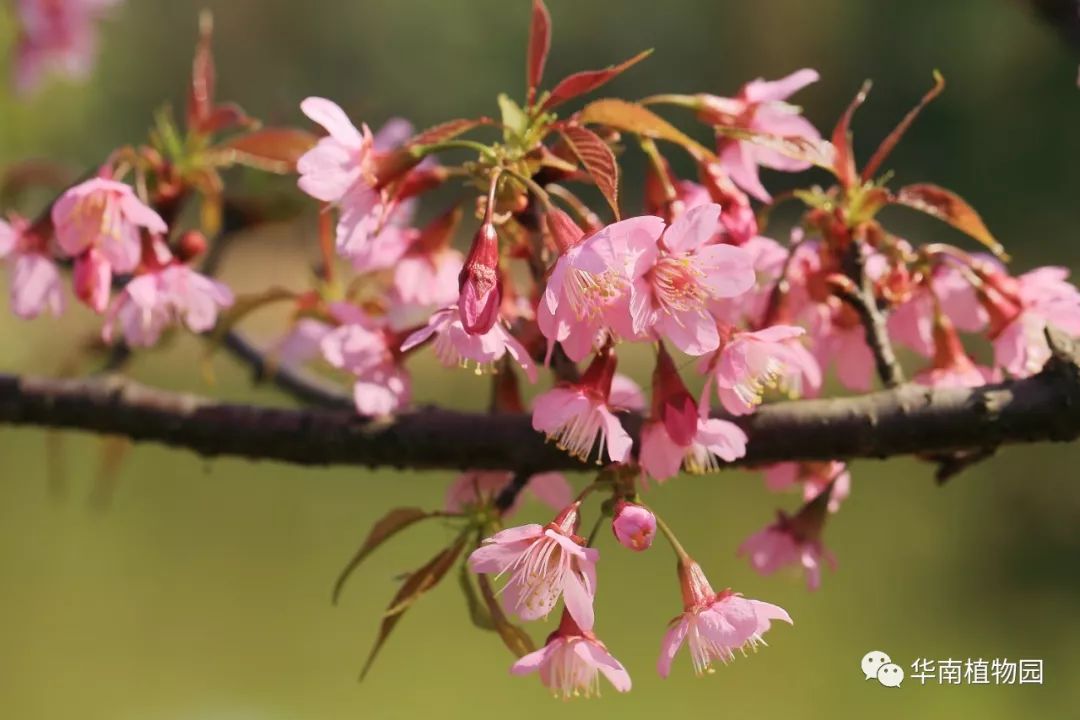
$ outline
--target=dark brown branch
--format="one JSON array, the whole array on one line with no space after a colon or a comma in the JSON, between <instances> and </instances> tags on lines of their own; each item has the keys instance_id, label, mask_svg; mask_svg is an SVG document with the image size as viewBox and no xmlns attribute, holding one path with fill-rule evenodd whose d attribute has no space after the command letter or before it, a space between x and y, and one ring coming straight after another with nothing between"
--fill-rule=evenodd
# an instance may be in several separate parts
<instances>
[{"instance_id":1,"label":"dark brown branch","mask_svg":"<svg viewBox=\"0 0 1080 720\"><path fill-rule=\"evenodd\" d=\"M23 378L0 374L0 423L84 430L184 448L205 456L232 456L313 465L342 464L424 469L508 469L526 472L581 469L585 467L546 442L532 428L528 415L487 415L426 408L391 419L362 418L347 409L285 409L218 403L207 399L152 389L118 377L75 379ZM738 464L751 465L781 461L869 458L962 451L1015 443L1075 440L1080 434L1080 370L1070 341L1056 340L1054 356L1038 376L976 389L933 389L908 385L859 397L785 402L762 407L756 414L736 420L750 435L749 454ZM635 435L641 419L630 415L625 423Z\"/></svg>"},{"instance_id":2,"label":"dark brown branch","mask_svg":"<svg viewBox=\"0 0 1080 720\"><path fill-rule=\"evenodd\" d=\"M854 287L849 291L840 293L841 298L851 306L859 316L865 330L866 341L873 354L878 375L884 385L890 389L904 382L903 370L895 354L888 332L886 315L878 307L872 282L866 271L866 244L855 240L844 257L844 270Z\"/></svg>"}]
</instances>

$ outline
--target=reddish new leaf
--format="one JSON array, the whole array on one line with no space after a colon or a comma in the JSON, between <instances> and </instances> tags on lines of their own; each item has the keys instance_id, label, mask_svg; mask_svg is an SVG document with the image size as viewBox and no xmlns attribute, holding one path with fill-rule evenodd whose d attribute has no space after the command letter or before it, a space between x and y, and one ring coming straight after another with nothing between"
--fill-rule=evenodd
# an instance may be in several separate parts
<instances>
[{"instance_id":1,"label":"reddish new leaf","mask_svg":"<svg viewBox=\"0 0 1080 720\"><path fill-rule=\"evenodd\" d=\"M600 70L578 72L567 77L558 83L544 102L542 106L542 110L549 110L574 98L592 91L602 86L651 54L651 49L642 52L620 64Z\"/></svg>"},{"instance_id":2,"label":"reddish new leaf","mask_svg":"<svg viewBox=\"0 0 1080 720\"><path fill-rule=\"evenodd\" d=\"M582 124L597 124L655 139L669 141L683 146L697 159L713 159L713 153L697 142L648 109L638 104L615 98L608 98L595 101L586 106L577 117Z\"/></svg>"},{"instance_id":3,"label":"reddish new leaf","mask_svg":"<svg viewBox=\"0 0 1080 720\"><path fill-rule=\"evenodd\" d=\"M981 243L1002 260L1007 260L1008 256L1004 248L990 232L975 209L953 192L934 184L916 184L901 188L893 200L894 203L918 210L942 221L967 234Z\"/></svg>"},{"instance_id":4,"label":"reddish new leaf","mask_svg":"<svg viewBox=\"0 0 1080 720\"><path fill-rule=\"evenodd\" d=\"M927 92L916 106L910 110L896 127L881 143L862 170L861 177L864 182L871 179L924 108L932 101L941 94L945 87L945 79L936 69L933 74L934 86Z\"/></svg>"},{"instance_id":5,"label":"reddish new leaf","mask_svg":"<svg viewBox=\"0 0 1080 720\"><path fill-rule=\"evenodd\" d=\"M217 146L213 152L220 155L222 164L231 164L238 163L266 171L282 174L294 171L298 159L316 144L318 138L310 132L292 128L266 128L235 137Z\"/></svg>"},{"instance_id":6,"label":"reddish new leaf","mask_svg":"<svg viewBox=\"0 0 1080 720\"><path fill-rule=\"evenodd\" d=\"M551 31L551 22L548 10L542 0L533 0L530 34L528 46L527 87L527 105L531 107L534 101L537 88L541 82L545 64L550 49Z\"/></svg>"},{"instance_id":7,"label":"reddish new leaf","mask_svg":"<svg viewBox=\"0 0 1080 720\"><path fill-rule=\"evenodd\" d=\"M189 91L187 114L187 128L202 130L202 126L213 110L215 93L216 75L211 45L213 27L212 16L208 11L204 11L199 17L199 33L193 65L191 85Z\"/></svg>"},{"instance_id":8,"label":"reddish new leaf","mask_svg":"<svg viewBox=\"0 0 1080 720\"><path fill-rule=\"evenodd\" d=\"M479 126L491 124L491 120L487 118L478 118L474 119L454 119L440 124L423 131L409 140L404 146L408 147L427 145L445 141L454 138Z\"/></svg>"},{"instance_id":9,"label":"reddish new leaf","mask_svg":"<svg viewBox=\"0 0 1080 720\"><path fill-rule=\"evenodd\" d=\"M465 546L467 535L463 534L449 547L443 550L422 567L410 574L394 597L385 613L374 645L360 674L360 680L364 679L385 642L405 611L421 596L441 581L458 557Z\"/></svg>"},{"instance_id":10,"label":"reddish new leaf","mask_svg":"<svg viewBox=\"0 0 1080 720\"><path fill-rule=\"evenodd\" d=\"M562 128L562 136L572 151L594 180L598 188L612 208L616 221L620 218L618 200L619 168L612 150L600 137L587 128L575 124Z\"/></svg>"},{"instance_id":11,"label":"reddish new leaf","mask_svg":"<svg viewBox=\"0 0 1080 720\"><path fill-rule=\"evenodd\" d=\"M833 170L842 188L848 188L853 185L857 176L856 172L855 161L850 134L850 125L854 113L865 101L871 86L871 82L867 80L840 118L835 127L832 136L832 144L835 149L835 158Z\"/></svg>"},{"instance_id":12,"label":"reddish new leaf","mask_svg":"<svg viewBox=\"0 0 1080 720\"><path fill-rule=\"evenodd\" d=\"M335 583L332 593L332 602L336 604L346 581L355 569L375 550L384 542L405 528L421 520L438 515L414 507L394 508L373 526L360 548L343 569Z\"/></svg>"},{"instance_id":13,"label":"reddish new leaf","mask_svg":"<svg viewBox=\"0 0 1080 720\"><path fill-rule=\"evenodd\" d=\"M238 105L234 103L225 103L214 107L207 116L200 122L199 131L207 135L211 135L224 130L239 128L251 128L259 126L259 121L251 117Z\"/></svg>"}]
</instances>

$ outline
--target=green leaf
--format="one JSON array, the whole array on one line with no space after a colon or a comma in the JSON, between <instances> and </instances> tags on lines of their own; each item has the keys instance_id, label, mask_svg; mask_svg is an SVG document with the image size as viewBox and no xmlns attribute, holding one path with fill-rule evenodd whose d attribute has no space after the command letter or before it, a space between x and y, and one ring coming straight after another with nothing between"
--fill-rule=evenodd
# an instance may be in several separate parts
<instances>
[{"instance_id":1,"label":"green leaf","mask_svg":"<svg viewBox=\"0 0 1080 720\"><path fill-rule=\"evenodd\" d=\"M378 654L405 611L424 594L440 582L457 559L465 546L468 537L467 533L462 533L452 545L444 549L423 566L408 576L394 597L384 615L374 644L360 674L361 681L365 678Z\"/></svg>"},{"instance_id":2,"label":"green leaf","mask_svg":"<svg viewBox=\"0 0 1080 720\"><path fill-rule=\"evenodd\" d=\"M479 596L473 583L467 563L461 563L459 575L459 584L463 591L470 618L474 626L484 630L495 631L496 627L490 612Z\"/></svg>"},{"instance_id":3,"label":"green leaf","mask_svg":"<svg viewBox=\"0 0 1080 720\"><path fill-rule=\"evenodd\" d=\"M500 636L507 648L519 658L534 651L535 647L530 637L524 630L508 621L486 575L478 575L477 581L483 601L489 612L496 631Z\"/></svg>"},{"instance_id":4,"label":"green leaf","mask_svg":"<svg viewBox=\"0 0 1080 720\"><path fill-rule=\"evenodd\" d=\"M985 246L998 258L1007 261L1009 257L1004 248L990 232L976 210L960 197L951 191L936 185L925 183L911 185L901 188L892 201L893 203L915 209L938 219L965 233Z\"/></svg>"},{"instance_id":5,"label":"green leaf","mask_svg":"<svg viewBox=\"0 0 1080 720\"><path fill-rule=\"evenodd\" d=\"M337 604L345 583L351 574L369 555L386 541L407 527L421 520L440 515L414 507L394 508L379 520L373 526L359 549L345 566L336 581L332 593L332 603Z\"/></svg>"},{"instance_id":6,"label":"green leaf","mask_svg":"<svg viewBox=\"0 0 1080 720\"><path fill-rule=\"evenodd\" d=\"M529 118L521 107L507 95L504 93L499 95L497 99L501 114L501 118L504 129L504 140L508 143L522 139L529 127Z\"/></svg>"},{"instance_id":7,"label":"green leaf","mask_svg":"<svg viewBox=\"0 0 1080 720\"><path fill-rule=\"evenodd\" d=\"M709 150L648 109L638 104L615 98L608 98L595 101L586 106L581 112L578 119L582 124L597 124L655 139L668 141L682 146L696 158L710 160L714 158L714 154Z\"/></svg>"},{"instance_id":8,"label":"green leaf","mask_svg":"<svg viewBox=\"0 0 1080 720\"><path fill-rule=\"evenodd\" d=\"M611 207L616 220L620 220L619 201L619 166L611 149L600 137L587 128L575 124L562 129L562 136L574 154L594 180L598 188Z\"/></svg>"}]
</instances>

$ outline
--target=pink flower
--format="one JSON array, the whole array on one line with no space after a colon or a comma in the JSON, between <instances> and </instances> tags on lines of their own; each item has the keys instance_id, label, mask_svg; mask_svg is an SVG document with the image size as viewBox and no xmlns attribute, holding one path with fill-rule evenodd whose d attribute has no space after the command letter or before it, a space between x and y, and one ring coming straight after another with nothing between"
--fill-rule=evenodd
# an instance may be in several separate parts
<instances>
[{"instance_id":1,"label":"pink flower","mask_svg":"<svg viewBox=\"0 0 1080 720\"><path fill-rule=\"evenodd\" d=\"M496 322L484 334L469 334L465 328L458 307L452 305L433 314L425 327L409 335L401 346L401 352L407 352L434 336L433 346L436 356L445 367L466 367L471 360L478 374L492 368L504 355L508 354L523 368L531 383L537 380L537 370L527 351L501 322Z\"/></svg>"},{"instance_id":2,"label":"pink flower","mask_svg":"<svg viewBox=\"0 0 1080 720\"><path fill-rule=\"evenodd\" d=\"M914 381L921 384L934 387L979 387L994 379L994 373L990 369L978 365L968 356L956 331L948 317L940 314L933 326L933 343L934 353L932 365L916 375Z\"/></svg>"},{"instance_id":3,"label":"pink flower","mask_svg":"<svg viewBox=\"0 0 1080 720\"><path fill-rule=\"evenodd\" d=\"M655 515L646 507L620 499L616 504L612 524L612 530L617 539L623 546L635 551L643 551L651 547L657 528Z\"/></svg>"},{"instance_id":4,"label":"pink flower","mask_svg":"<svg viewBox=\"0 0 1080 720\"><path fill-rule=\"evenodd\" d=\"M515 477L511 471L493 471L471 470L459 475L448 489L445 502L445 511L453 513L460 513L471 507L491 505ZM555 510L563 509L573 501L572 489L562 474L557 472L547 472L531 476L527 481L524 490L537 500ZM503 517L508 517L517 511L526 493L518 493L513 504L503 513Z\"/></svg>"},{"instance_id":5,"label":"pink flower","mask_svg":"<svg viewBox=\"0 0 1080 720\"><path fill-rule=\"evenodd\" d=\"M821 534L831 501L831 493L835 487L835 481L804 505L796 515L790 517L781 511L776 522L746 539L737 552L738 556L747 555L751 566L762 575L768 575L783 567L791 566L804 568L809 589L814 591L820 587L822 560L826 562L835 570L836 564L835 557L822 545Z\"/></svg>"},{"instance_id":6,"label":"pink flower","mask_svg":"<svg viewBox=\"0 0 1080 720\"><path fill-rule=\"evenodd\" d=\"M821 369L833 363L840 382L849 389L866 392L872 389L875 367L873 354L866 342L865 329L855 312L849 306L840 304L838 299L833 298L836 302L815 303L810 310L810 321L811 347Z\"/></svg>"},{"instance_id":7,"label":"pink flower","mask_svg":"<svg viewBox=\"0 0 1080 720\"><path fill-rule=\"evenodd\" d=\"M491 222L484 222L477 232L459 275L459 293L458 305L464 328L469 334L482 335L488 332L497 321L503 298L503 287L501 271L499 265L499 246L497 232Z\"/></svg>"},{"instance_id":8,"label":"pink flower","mask_svg":"<svg viewBox=\"0 0 1080 720\"><path fill-rule=\"evenodd\" d=\"M659 347L656 367L653 374L653 390L651 416L644 424L641 433L640 465L652 477L662 482L677 475L681 467L692 473L703 473L719 468L718 460L732 462L745 454L747 438L744 432L730 421L707 418L707 404L703 404L701 412L680 378L671 358L661 342Z\"/></svg>"},{"instance_id":9,"label":"pink flower","mask_svg":"<svg viewBox=\"0 0 1080 720\"><path fill-rule=\"evenodd\" d=\"M751 256L740 248L728 245L707 244L718 232L720 207L714 203L692 209L678 217L657 242L645 242L631 249L635 258L629 307L633 335L644 338L654 332L668 339L683 352L692 355L701 355L715 350L720 342L715 320L708 310L708 303L714 299L738 296L751 288L756 283Z\"/></svg>"},{"instance_id":10,"label":"pink flower","mask_svg":"<svg viewBox=\"0 0 1080 720\"><path fill-rule=\"evenodd\" d=\"M909 299L891 312L888 319L888 331L891 338L926 357L932 356L934 352L933 325L935 298L942 311L957 328L965 332L976 332L982 330L987 322L987 314L979 304L973 287L960 271L949 265L940 265L935 268L930 281L933 290L921 285Z\"/></svg>"},{"instance_id":11,"label":"pink flower","mask_svg":"<svg viewBox=\"0 0 1080 720\"><path fill-rule=\"evenodd\" d=\"M173 323L182 322L191 332L200 333L210 330L216 322L219 310L232 304L235 297L226 286L202 275L181 264L171 264L161 269L146 273L131 280L110 307L106 316L102 336L106 342L112 342L114 322L118 322L127 343L137 347L148 347L156 343L164 329Z\"/></svg>"},{"instance_id":12,"label":"pink flower","mask_svg":"<svg viewBox=\"0 0 1080 720\"><path fill-rule=\"evenodd\" d=\"M276 364L297 366L304 364L321 356L321 341L334 327L313 318L300 317L292 326L270 349L269 355Z\"/></svg>"},{"instance_id":13,"label":"pink flower","mask_svg":"<svg viewBox=\"0 0 1080 720\"><path fill-rule=\"evenodd\" d=\"M755 236L743 243L740 247L751 255L757 281L755 286L746 293L736 298L722 299L710 303L710 309L719 324L759 326L776 322L780 314L781 308L772 309L774 288L785 266L789 250L772 239L761 236ZM767 317L771 309L774 317Z\"/></svg>"},{"instance_id":14,"label":"pink flower","mask_svg":"<svg viewBox=\"0 0 1080 720\"><path fill-rule=\"evenodd\" d=\"M780 492L796 486L801 486L804 502L810 502L832 485L828 506L829 512L836 512L841 502L849 496L851 479L845 463L837 461L827 462L788 462L776 464L765 468L764 475L766 487L773 492Z\"/></svg>"},{"instance_id":15,"label":"pink flower","mask_svg":"<svg viewBox=\"0 0 1080 720\"><path fill-rule=\"evenodd\" d=\"M10 224L0 219L0 258L5 258L9 261L12 311L20 318L27 319L36 317L47 308L55 316L59 316L64 308L64 300L62 280L57 266L45 252L43 240L29 231L29 225L23 218L12 216Z\"/></svg>"},{"instance_id":16,"label":"pink flower","mask_svg":"<svg viewBox=\"0 0 1080 720\"><path fill-rule=\"evenodd\" d=\"M1069 270L1059 267L1042 267L1015 278L1008 277L1000 272L983 272L984 286L981 291L980 300L990 315L990 335L993 340L996 363L1011 374L1020 378L1038 372L1049 358L1051 353L1044 333L1047 326L1052 325L1072 335L1080 335L1080 293L1067 279Z\"/></svg>"},{"instance_id":17,"label":"pink flower","mask_svg":"<svg viewBox=\"0 0 1080 720\"><path fill-rule=\"evenodd\" d=\"M821 385L821 373L816 361L799 340L806 333L801 327L777 325L755 332L739 332L719 351L710 380L715 382L719 399L727 411L735 415L749 414L761 403L766 388L776 388L796 398L806 392L815 395Z\"/></svg>"},{"instance_id":18,"label":"pink flower","mask_svg":"<svg viewBox=\"0 0 1080 720\"><path fill-rule=\"evenodd\" d=\"M76 296L96 313L104 313L108 306L111 295L112 271L110 265L98 248L91 247L76 258L73 273L73 286Z\"/></svg>"},{"instance_id":19,"label":"pink flower","mask_svg":"<svg viewBox=\"0 0 1080 720\"><path fill-rule=\"evenodd\" d=\"M615 373L613 377L611 390L609 394L608 403L610 407L624 410L641 411L645 409L645 402L644 395L640 387L634 380L623 374Z\"/></svg>"},{"instance_id":20,"label":"pink flower","mask_svg":"<svg viewBox=\"0 0 1080 720\"><path fill-rule=\"evenodd\" d=\"M798 137L813 140L820 140L820 135L810 122L801 116L799 108L783 101L792 94L818 80L818 73L810 69L803 69L777 81L755 80L746 84L735 98L704 96L701 116L712 124L740 128L781 137ZM719 136L717 152L720 164L738 186L757 199L767 202L772 198L759 179L759 166L790 172L805 170L809 167L808 163L790 158L775 151L755 144L751 141L731 139Z\"/></svg>"},{"instance_id":21,"label":"pink flower","mask_svg":"<svg viewBox=\"0 0 1080 720\"><path fill-rule=\"evenodd\" d=\"M776 605L743 597L728 589L718 594L714 592L700 567L696 562L684 557L680 561L678 568L684 603L684 612L675 619L664 637L657 669L660 676L665 678L669 675L673 659L684 642L688 644L694 671L699 675L712 671L712 663L716 660L726 663L734 659L734 651L763 644L762 636L770 629L773 620L781 620L790 624L792 620L786 611Z\"/></svg>"},{"instance_id":22,"label":"pink flower","mask_svg":"<svg viewBox=\"0 0 1080 720\"><path fill-rule=\"evenodd\" d=\"M567 612L580 627L593 628L593 600L596 589L596 564L598 553L597 549L584 547L584 541L575 534L579 520L579 502L574 502L561 511L548 526L533 524L506 529L485 540L469 557L469 567L476 573L509 574L509 579L503 590L503 603L507 611L527 621L545 617L553 610L560 596L564 597Z\"/></svg>"},{"instance_id":23,"label":"pink flower","mask_svg":"<svg viewBox=\"0 0 1080 720\"><path fill-rule=\"evenodd\" d=\"M732 181L719 162L700 163L699 171L709 198L723 208L720 217L721 229L719 239L724 243L741 246L758 236L758 222L749 199Z\"/></svg>"},{"instance_id":24,"label":"pink flower","mask_svg":"<svg viewBox=\"0 0 1080 720\"><path fill-rule=\"evenodd\" d=\"M607 650L605 646L590 629L582 630L568 613L564 613L558 629L550 635L544 647L519 659L510 669L514 675L524 675L538 671L543 684L557 696L564 700L581 696L586 698L599 695L599 675L603 674L618 692L628 692L631 688L631 680L625 668Z\"/></svg>"},{"instance_id":25,"label":"pink flower","mask_svg":"<svg viewBox=\"0 0 1080 720\"><path fill-rule=\"evenodd\" d=\"M535 398L532 419L533 428L544 433L563 450L583 461L587 461L594 447L606 448L609 459L614 462L622 462L629 456L633 441L613 413L610 395L616 360L613 352L608 349L599 352L578 383L557 386ZM598 465L603 450L597 449L597 461Z\"/></svg>"},{"instance_id":26,"label":"pink flower","mask_svg":"<svg viewBox=\"0 0 1080 720\"><path fill-rule=\"evenodd\" d=\"M363 272L390 267L400 258L408 246L409 236L404 227L408 219L407 207L400 212L387 206L379 190L378 166L380 139L365 125L358 131L343 110L333 102L319 97L310 97L301 102L301 109L310 119L323 127L329 133L317 145L300 158L297 164L300 189L317 200L338 205L340 213L336 231L336 244L339 254L352 262L354 269ZM396 141L403 134L396 125L386 137L386 141Z\"/></svg>"},{"instance_id":27,"label":"pink flower","mask_svg":"<svg viewBox=\"0 0 1080 720\"><path fill-rule=\"evenodd\" d=\"M39 85L47 71L56 70L74 79L82 79L89 73L96 50L96 33L94 23L103 11L119 0L17 0L16 9L21 30L16 50L15 65L15 85L18 92L25 93L32 91Z\"/></svg>"},{"instance_id":28,"label":"pink flower","mask_svg":"<svg viewBox=\"0 0 1080 720\"><path fill-rule=\"evenodd\" d=\"M138 266L141 255L141 229L156 235L163 235L168 229L164 221L156 212L141 202L128 185L104 178L94 178L69 189L53 205L52 216L58 243L67 256L77 256L91 248L99 248L103 261L109 264L114 273L129 273Z\"/></svg>"},{"instance_id":29,"label":"pink flower","mask_svg":"<svg viewBox=\"0 0 1080 720\"><path fill-rule=\"evenodd\" d=\"M391 292L391 316L396 327L405 327L412 324L412 316L454 303L459 297L459 275L463 267L463 254L449 246L459 212L453 212L438 218L421 232L417 233L408 250L395 264Z\"/></svg>"},{"instance_id":30,"label":"pink flower","mask_svg":"<svg viewBox=\"0 0 1080 720\"><path fill-rule=\"evenodd\" d=\"M327 332L319 342L323 357L331 365L354 375L354 401L359 414L376 416L387 415L408 404L411 397L411 384L408 374L399 364L400 354L395 351L395 338L385 325L385 321L370 317L357 308L345 303L333 303L330 308L331 315L342 324Z\"/></svg>"},{"instance_id":31,"label":"pink flower","mask_svg":"<svg viewBox=\"0 0 1080 720\"><path fill-rule=\"evenodd\" d=\"M628 219L605 227L579 243L568 248L559 256L551 273L537 309L537 320L541 331L549 342L549 353L555 342L561 343L567 355L574 361L581 360L612 336L615 319L627 313L630 283L630 273L635 253L646 247L653 246L662 233L664 225L660 217L642 216ZM630 334L629 323L622 321L619 327Z\"/></svg>"}]
</instances>

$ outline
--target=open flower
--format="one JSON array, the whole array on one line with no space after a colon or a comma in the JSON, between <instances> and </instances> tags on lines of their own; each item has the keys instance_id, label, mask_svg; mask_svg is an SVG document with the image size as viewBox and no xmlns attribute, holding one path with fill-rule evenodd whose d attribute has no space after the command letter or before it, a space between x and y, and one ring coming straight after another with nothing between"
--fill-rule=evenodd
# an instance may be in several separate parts
<instances>
[{"instance_id":1,"label":"open flower","mask_svg":"<svg viewBox=\"0 0 1080 720\"><path fill-rule=\"evenodd\" d=\"M740 128L769 135L819 140L820 135L810 122L801 116L801 109L784 101L794 93L819 79L818 73L811 69L801 69L779 80L769 82L759 78L744 85L734 98L704 96L701 117L712 124ZM792 158L747 140L734 139L719 135L717 146L717 154L721 165L735 183L749 194L764 202L771 202L771 197L760 181L759 166L795 173L807 169L810 163Z\"/></svg>"},{"instance_id":2,"label":"open flower","mask_svg":"<svg viewBox=\"0 0 1080 720\"><path fill-rule=\"evenodd\" d=\"M663 231L664 222L658 217L645 216L627 219L607 226L577 244L564 249L554 266L537 309L537 321L541 331L549 342L549 352L557 341L573 361L580 361L613 335L612 325L619 316L627 313L630 284L629 275L635 253L655 244ZM620 328L629 330L627 322L620 322Z\"/></svg>"},{"instance_id":3,"label":"open flower","mask_svg":"<svg viewBox=\"0 0 1080 720\"><path fill-rule=\"evenodd\" d=\"M947 316L940 314L935 318L933 330L933 345L934 351L932 364L914 377L914 382L933 387L979 387L994 379L994 372L988 368L977 365L967 354L955 329Z\"/></svg>"},{"instance_id":4,"label":"open flower","mask_svg":"<svg viewBox=\"0 0 1080 720\"><path fill-rule=\"evenodd\" d=\"M608 457L614 462L622 462L628 457L632 446L632 440L613 413L610 396L616 363L615 354L609 347L598 353L578 383L560 385L535 398L532 418L533 428L544 433L558 444L559 448L586 462L599 441L600 447L606 447Z\"/></svg>"},{"instance_id":5,"label":"open flower","mask_svg":"<svg viewBox=\"0 0 1080 720\"><path fill-rule=\"evenodd\" d=\"M753 332L738 332L722 347L713 363L713 369L710 380L715 382L719 400L727 411L736 415L749 414L762 402L766 388L776 388L796 398L805 392L816 393L821 384L821 373L816 361L799 341L805 332L801 327L778 325Z\"/></svg>"},{"instance_id":6,"label":"open flower","mask_svg":"<svg viewBox=\"0 0 1080 720\"><path fill-rule=\"evenodd\" d=\"M657 242L645 242L631 249L635 257L629 309L634 336L645 337L655 334L668 339L684 353L701 356L718 348L720 340L715 320L708 310L708 303L714 299L738 296L753 287L755 280L752 257L742 249L729 245L709 244L719 230L720 205L706 204L689 210L678 217Z\"/></svg>"},{"instance_id":7,"label":"open flower","mask_svg":"<svg viewBox=\"0 0 1080 720\"><path fill-rule=\"evenodd\" d=\"M537 369L527 351L500 321L495 323L483 334L470 334L465 329L458 306L452 305L433 314L425 327L409 335L401 346L401 351L406 352L433 337L433 348L437 358L445 367L467 367L470 360L475 366L476 372L480 373L491 368L507 353L523 368L531 383L537 380Z\"/></svg>"},{"instance_id":8,"label":"open flower","mask_svg":"<svg viewBox=\"0 0 1080 720\"><path fill-rule=\"evenodd\" d=\"M796 515L788 516L780 510L776 522L747 538L738 549L738 556L746 555L752 567L762 575L769 575L784 567L801 567L805 572L808 589L813 590L820 588L822 563L827 563L835 570L836 560L820 539L830 503L830 496L834 485L830 484L827 488L804 505Z\"/></svg>"},{"instance_id":9,"label":"open flower","mask_svg":"<svg viewBox=\"0 0 1080 720\"><path fill-rule=\"evenodd\" d=\"M447 491L444 508L447 512L458 513L475 506L488 505L496 500L501 492L510 484L514 477L513 472L497 470L493 471L471 470L463 473L456 478ZM524 491L515 495L514 502L503 514L504 519L516 512L526 494L532 495L535 499L557 511L569 505L573 499L572 489L561 472L547 472L533 475L525 482Z\"/></svg>"},{"instance_id":10,"label":"open flower","mask_svg":"<svg viewBox=\"0 0 1080 720\"><path fill-rule=\"evenodd\" d=\"M411 385L409 375L401 365L401 354L395 351L396 339L385 324L385 319L371 317L358 308L345 303L335 303L330 306L331 316L341 324L323 335L319 342L323 358L332 366L355 375L353 391L355 405L359 413L365 415L387 415L408 404L411 397Z\"/></svg>"},{"instance_id":11,"label":"open flower","mask_svg":"<svg viewBox=\"0 0 1080 720\"><path fill-rule=\"evenodd\" d=\"M506 529L485 540L469 557L470 568L477 573L507 574L509 578L503 590L503 603L508 611L526 621L545 617L553 610L560 597L564 597L567 612L580 627L590 628L594 625L593 600L596 589L596 564L598 553L597 549L584 547L584 540L575 534L579 520L579 501L564 508L549 525L532 524Z\"/></svg>"},{"instance_id":12,"label":"open flower","mask_svg":"<svg viewBox=\"0 0 1080 720\"><path fill-rule=\"evenodd\" d=\"M781 620L790 624L792 620L786 611L773 604L746 598L730 590L714 593L699 565L688 558L681 558L678 568L683 598L684 612L675 619L664 637L657 669L662 678L669 675L673 659L684 642L688 645L694 670L699 675L712 671L712 663L717 660L726 663L734 659L734 651L754 648L763 642L762 636L770 629L773 620Z\"/></svg>"},{"instance_id":13,"label":"open flower","mask_svg":"<svg viewBox=\"0 0 1080 720\"><path fill-rule=\"evenodd\" d=\"M16 316L25 319L34 318L47 309L55 316L59 316L64 308L63 287L59 270L50 257L46 254L44 240L29 230L29 224L22 217L12 216L10 223L0 220L0 258L6 259L9 265L11 301L12 310Z\"/></svg>"},{"instance_id":14,"label":"open flower","mask_svg":"<svg viewBox=\"0 0 1080 720\"><path fill-rule=\"evenodd\" d=\"M624 666L609 653L606 647L590 629L582 629L568 613L564 612L558 629L549 636L544 647L519 659L511 668L512 674L521 675L539 672L542 683L558 697L565 700L581 696L586 698L600 695L599 676L603 675L618 692L628 692L631 688L631 680Z\"/></svg>"},{"instance_id":15,"label":"open flower","mask_svg":"<svg viewBox=\"0 0 1080 720\"><path fill-rule=\"evenodd\" d=\"M110 6L117 4L120 0L17 0L15 4L20 30L16 48L14 72L16 90L21 93L30 92L37 88L48 71L56 71L76 80L87 76L94 61L97 43L95 23L100 15Z\"/></svg>"}]
</instances>

